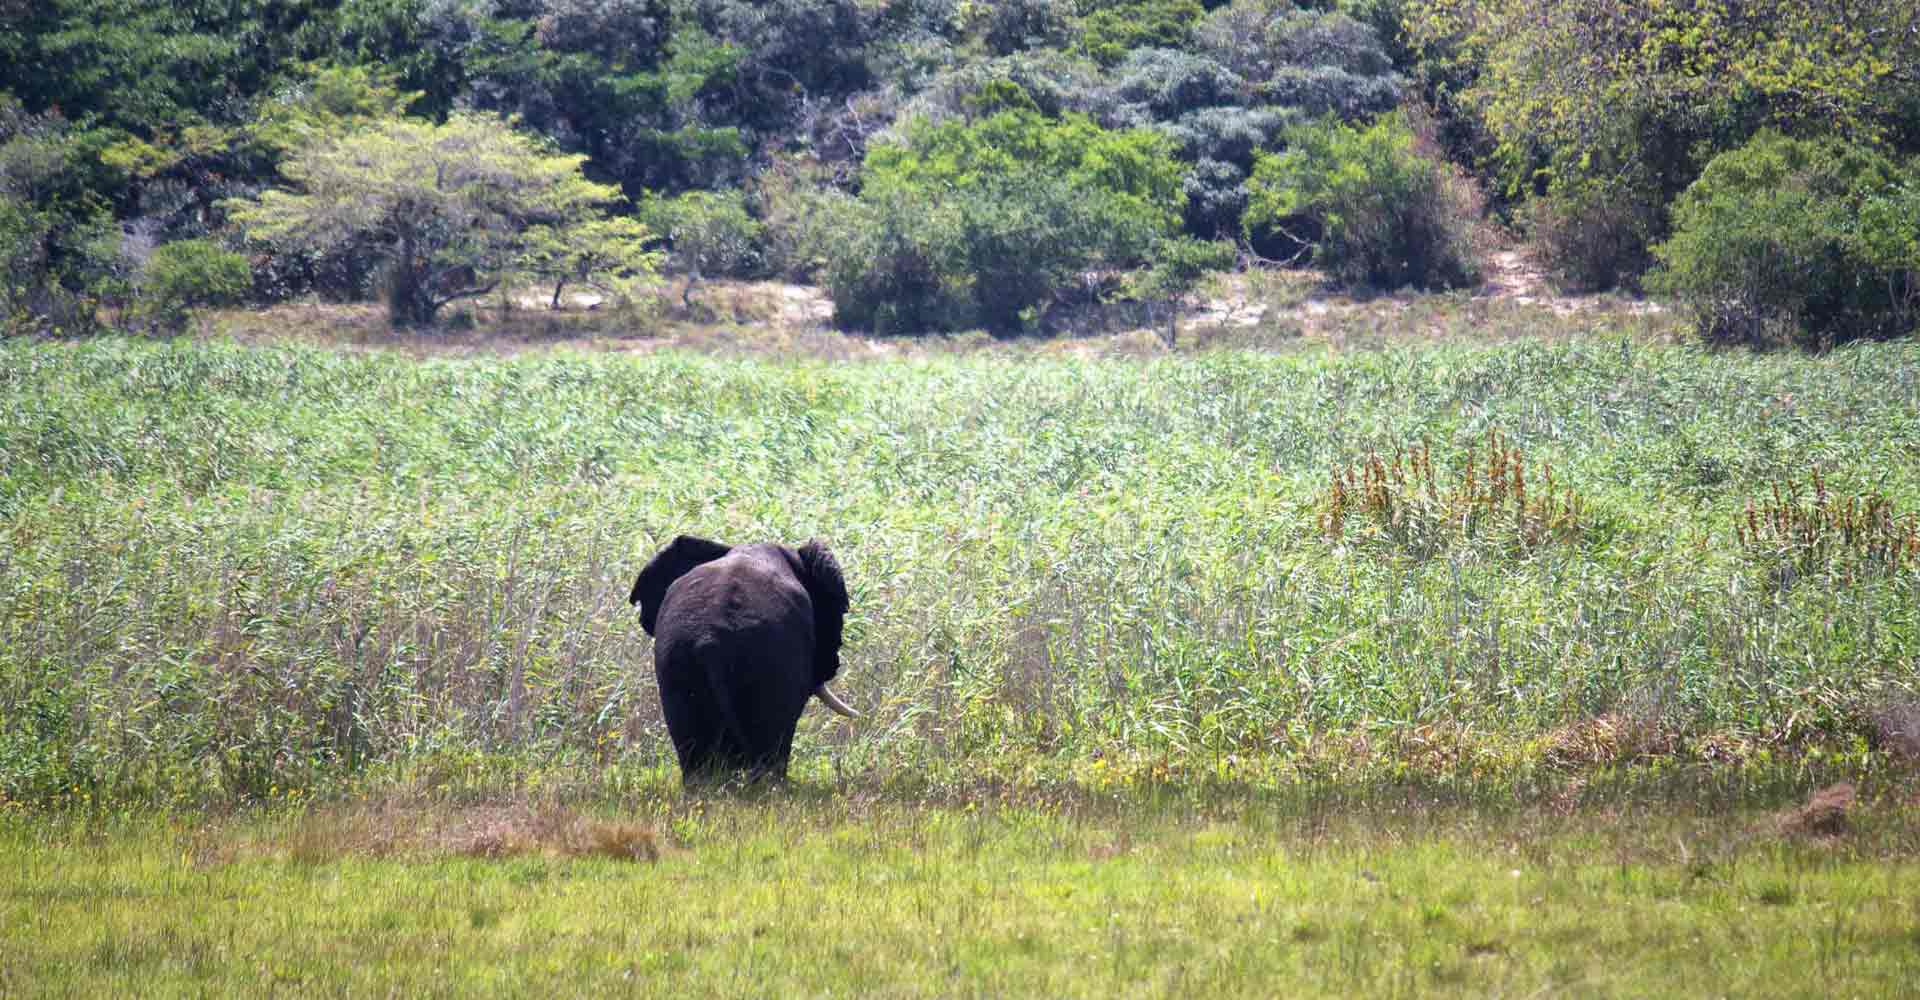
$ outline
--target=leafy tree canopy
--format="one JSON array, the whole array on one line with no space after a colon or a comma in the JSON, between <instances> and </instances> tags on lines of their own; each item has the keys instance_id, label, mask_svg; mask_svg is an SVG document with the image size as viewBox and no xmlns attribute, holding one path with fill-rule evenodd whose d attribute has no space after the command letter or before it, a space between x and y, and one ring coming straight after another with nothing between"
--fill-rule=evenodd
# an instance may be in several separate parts
<instances>
[{"instance_id":1,"label":"leafy tree canopy","mask_svg":"<svg viewBox=\"0 0 1920 1000\"><path fill-rule=\"evenodd\" d=\"M587 180L580 172L583 156L554 154L498 117L481 113L455 113L444 125L409 119L389 119L347 134L326 137L297 150L279 169L294 190L264 192L256 199L229 203L233 220L251 237L281 246L323 250L354 240L370 240L388 262L391 314L398 324L430 324L445 303L490 291L524 251L523 231L532 225L571 226L596 217L598 207L617 200L617 189Z\"/></svg>"},{"instance_id":2,"label":"leafy tree canopy","mask_svg":"<svg viewBox=\"0 0 1920 1000\"><path fill-rule=\"evenodd\" d=\"M971 123L955 120L934 124L909 122L900 143L884 142L870 147L866 163L865 184L882 192L899 186L919 190L974 189L999 180L1038 173L1063 178L1071 187L1109 192L1130 208L1166 226L1177 220L1182 201L1182 169L1173 156L1175 145L1168 136L1150 129L1105 130L1086 116L1071 113L1054 120L1030 110L1005 110Z\"/></svg>"},{"instance_id":3,"label":"leafy tree canopy","mask_svg":"<svg viewBox=\"0 0 1920 1000\"><path fill-rule=\"evenodd\" d=\"M1519 187L1597 183L1631 163L1644 164L1664 201L1697 173L1696 149L1724 149L1765 125L1793 132L1838 131L1910 149L1920 140L1920 122L1913 114L1920 89L1920 6L1905 0L1762 0L1737 4L1716 0L1587 0L1547 3L1524 0L1411 0L1416 38L1429 49L1458 47L1480 68L1468 94L1496 141L1506 181Z\"/></svg>"}]
</instances>

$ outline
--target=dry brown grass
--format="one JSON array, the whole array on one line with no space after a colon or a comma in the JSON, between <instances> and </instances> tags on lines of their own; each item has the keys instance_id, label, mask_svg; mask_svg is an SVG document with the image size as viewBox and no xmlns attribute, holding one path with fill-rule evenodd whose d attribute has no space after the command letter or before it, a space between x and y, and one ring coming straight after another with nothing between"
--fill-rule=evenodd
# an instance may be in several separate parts
<instances>
[{"instance_id":1,"label":"dry brown grass","mask_svg":"<svg viewBox=\"0 0 1920 1000\"><path fill-rule=\"evenodd\" d=\"M1223 350L1374 349L1419 341L1452 340L1492 341L1578 336L1606 326L1657 339L1681 336L1671 317L1638 300L1617 296L1556 296L1527 281L1493 280L1477 292L1354 296L1328 289L1322 277L1313 271L1259 270L1218 276L1181 304L1169 346L1163 310L1124 303L1091 308L1052 337L1000 340L981 333L903 338L873 338L833 329L833 303L821 287L766 281L703 280L684 302L679 280L663 285L640 303L624 307L578 299L557 310L549 308L547 293L494 296L447 306L439 330L394 330L379 303L292 302L263 309L210 311L199 316L196 335L253 343L292 342L433 356L499 355L545 350L640 351L673 348L726 356L786 356L842 361L897 354L938 354L993 349L1124 357Z\"/></svg>"},{"instance_id":2,"label":"dry brown grass","mask_svg":"<svg viewBox=\"0 0 1920 1000\"><path fill-rule=\"evenodd\" d=\"M1850 831L1848 813L1855 803L1857 797L1855 785L1843 782L1815 791L1806 803L1799 807L1781 814L1777 819L1781 832L1790 836L1837 837Z\"/></svg>"},{"instance_id":3,"label":"dry brown grass","mask_svg":"<svg viewBox=\"0 0 1920 1000\"><path fill-rule=\"evenodd\" d=\"M303 863L324 863L346 857L421 859L449 856L500 859L529 855L556 857L601 857L625 861L654 862L672 851L659 831L645 823L591 817L564 807L526 803L450 806L371 801L352 805L311 809L275 831L249 838L231 838L219 824L199 830L190 853L198 865L222 864L244 856L277 857Z\"/></svg>"},{"instance_id":4,"label":"dry brown grass","mask_svg":"<svg viewBox=\"0 0 1920 1000\"><path fill-rule=\"evenodd\" d=\"M1896 758L1920 763L1920 699L1909 695L1890 695L1869 700L1859 712L1868 738L1874 746Z\"/></svg>"},{"instance_id":5,"label":"dry brown grass","mask_svg":"<svg viewBox=\"0 0 1920 1000\"><path fill-rule=\"evenodd\" d=\"M1610 712L1558 728L1548 733L1543 743L1542 758L1553 767L1582 768L1628 761L1645 757L1671 755L1680 749L1678 736L1647 716L1629 712Z\"/></svg>"}]
</instances>

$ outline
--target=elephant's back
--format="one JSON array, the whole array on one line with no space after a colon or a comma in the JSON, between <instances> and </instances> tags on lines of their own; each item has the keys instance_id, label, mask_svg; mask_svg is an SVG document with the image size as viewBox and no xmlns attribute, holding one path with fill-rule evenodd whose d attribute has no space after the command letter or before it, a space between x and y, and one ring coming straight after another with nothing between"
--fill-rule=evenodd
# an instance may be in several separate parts
<instances>
[{"instance_id":1,"label":"elephant's back","mask_svg":"<svg viewBox=\"0 0 1920 1000\"><path fill-rule=\"evenodd\" d=\"M810 638L813 627L811 605L807 592L775 552L772 559L748 546L687 572L669 588L663 600L657 640L662 643L688 643L696 647L762 640L791 642L803 634Z\"/></svg>"}]
</instances>

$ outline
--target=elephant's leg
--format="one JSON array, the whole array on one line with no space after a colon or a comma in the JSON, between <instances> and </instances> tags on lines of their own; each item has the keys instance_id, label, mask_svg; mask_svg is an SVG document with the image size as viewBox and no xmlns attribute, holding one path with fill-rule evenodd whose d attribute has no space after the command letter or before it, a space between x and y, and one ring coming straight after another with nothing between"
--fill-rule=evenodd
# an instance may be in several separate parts
<instances>
[{"instance_id":1,"label":"elephant's leg","mask_svg":"<svg viewBox=\"0 0 1920 1000\"><path fill-rule=\"evenodd\" d=\"M680 766L684 783L695 783L709 779L723 768L722 740L723 730L712 708L710 694L704 690L705 685L688 684L684 673L677 672L661 675L660 690L663 713Z\"/></svg>"},{"instance_id":2,"label":"elephant's leg","mask_svg":"<svg viewBox=\"0 0 1920 1000\"><path fill-rule=\"evenodd\" d=\"M774 668L761 664L744 674L745 678L736 690L735 708L742 725L741 765L754 777L785 780L798 719L810 694L805 675L798 671Z\"/></svg>"}]
</instances>

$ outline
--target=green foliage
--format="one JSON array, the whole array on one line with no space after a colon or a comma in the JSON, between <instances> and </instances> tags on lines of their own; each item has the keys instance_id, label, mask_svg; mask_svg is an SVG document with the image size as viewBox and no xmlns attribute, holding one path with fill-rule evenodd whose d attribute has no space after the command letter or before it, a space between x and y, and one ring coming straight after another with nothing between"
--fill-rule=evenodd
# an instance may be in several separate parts
<instances>
[{"instance_id":1,"label":"green foliage","mask_svg":"<svg viewBox=\"0 0 1920 1000\"><path fill-rule=\"evenodd\" d=\"M828 279L841 323L897 333L985 326L1002 332L1018 329L1083 270L1136 263L1177 221L1182 198L1179 169L1168 138L1148 130L1106 131L1078 114L1054 121L1031 111L1003 111L975 122L911 123L900 143L879 143L869 149L852 245L832 265Z\"/></svg>"},{"instance_id":2,"label":"green foliage","mask_svg":"<svg viewBox=\"0 0 1920 1000\"><path fill-rule=\"evenodd\" d=\"M618 302L627 303L657 275L664 254L647 248L657 237L635 218L623 217L585 220L570 226L533 225L526 230L518 270L525 275L553 283L552 309L562 308L565 286L575 283L593 288Z\"/></svg>"},{"instance_id":3,"label":"green foliage","mask_svg":"<svg viewBox=\"0 0 1920 1000\"><path fill-rule=\"evenodd\" d=\"M206 122L229 87L243 88L258 82L258 55L240 42L249 27L259 30L259 14L240 5L168 3L157 0L38 0L16 36L22 49L19 60L0 63L0 91L11 91L33 109L57 108L76 119L98 116L105 124L144 135Z\"/></svg>"},{"instance_id":4,"label":"green foliage","mask_svg":"<svg viewBox=\"0 0 1920 1000\"><path fill-rule=\"evenodd\" d=\"M831 170L819 163L790 158L772 164L758 175L754 192L758 215L763 221L762 240L768 269L791 280L811 281L821 276L832 261L843 254L853 238L850 226L853 216L852 196L834 186Z\"/></svg>"},{"instance_id":5,"label":"green foliage","mask_svg":"<svg viewBox=\"0 0 1920 1000\"><path fill-rule=\"evenodd\" d=\"M1224 67L1204 56L1168 49L1139 49L1130 53L1112 73L1112 93L1126 105L1118 114L1136 119L1134 124L1144 124L1156 120L1170 120L1192 110L1239 102L1242 80Z\"/></svg>"},{"instance_id":6,"label":"green foliage","mask_svg":"<svg viewBox=\"0 0 1920 1000\"><path fill-rule=\"evenodd\" d=\"M1595 225L1609 245L1640 231L1642 240L1659 240L1667 231L1663 208L1692 182L1713 154L1738 146L1766 126L1804 135L1834 130L1911 150L1920 142L1920 117L1913 114L1920 89L1920 9L1902 0L1849 4L1788 2L1644 4L1612 0L1596 4L1540 4L1517 0L1416 0L1410 19L1416 41L1438 60L1458 60L1449 82L1458 92L1433 94L1442 101L1459 100L1491 138L1492 165L1506 194L1520 198L1549 191L1561 197L1550 232L1579 232L1587 224L1566 214L1592 210L1605 214ZM1609 269L1603 260L1646 261L1639 248L1593 260L1575 256L1567 284L1591 285Z\"/></svg>"},{"instance_id":7,"label":"green foliage","mask_svg":"<svg viewBox=\"0 0 1920 1000\"><path fill-rule=\"evenodd\" d=\"M1342 282L1388 289L1462 287L1478 280L1478 266L1472 251L1472 230L1478 219L1470 189L1443 164L1416 148L1415 134L1399 113L1393 113L1362 129L1328 121L1290 131L1286 152L1259 158L1249 185L1250 197L1243 224L1249 239L1258 238L1264 229L1290 233L1304 221L1320 236L1312 239L1317 261Z\"/></svg>"},{"instance_id":8,"label":"green foliage","mask_svg":"<svg viewBox=\"0 0 1920 1000\"><path fill-rule=\"evenodd\" d=\"M245 299L252 289L252 276L247 259L208 240L183 240L157 247L146 262L138 284L138 318L158 330L175 333L184 325L188 308L200 306L234 305Z\"/></svg>"},{"instance_id":9,"label":"green foliage","mask_svg":"<svg viewBox=\"0 0 1920 1000\"><path fill-rule=\"evenodd\" d=\"M1571 982L1598 996L1900 996L1912 978L1913 813L1892 774L1863 785L1843 836L1780 837L1773 812L1816 779L1754 781L1748 773L1655 780L1622 795L1585 776L1540 775L1523 803L1462 804L1461 779L1361 787L1319 773L1276 791L1248 789L1232 770L1128 783L1115 772L1154 764L1122 760L1086 773L1086 790L979 774L936 784L903 767L893 794L837 778L762 797L680 796L657 771L581 766L492 777L498 790L458 782L489 762L451 756L411 785L337 803L281 794L274 809L122 815L78 802L70 814L24 809L0 822L0 889L15 919L0 948L14 991L29 995L264 995L291 978L324 995L670 996L1127 996L1164 981L1208 1000L1302 996L1558 994ZM1379 731L1347 742L1316 735L1326 757L1367 757L1392 736ZM1437 758L1456 752L1439 726L1396 727ZM594 771L594 791L579 795L581 771ZM223 949L254 961L214 961Z\"/></svg>"},{"instance_id":10,"label":"green foliage","mask_svg":"<svg viewBox=\"0 0 1920 1000\"><path fill-rule=\"evenodd\" d=\"M979 23L976 28L988 51L995 55L1002 56L1029 49L1061 47L1071 39L1072 0L997 0L997 2L975 2L961 5Z\"/></svg>"},{"instance_id":11,"label":"green foliage","mask_svg":"<svg viewBox=\"0 0 1920 1000\"><path fill-rule=\"evenodd\" d=\"M82 334L95 330L98 299L114 290L118 266L119 234L104 203L87 186L98 169L88 167L99 147L57 115L30 115L8 95L0 91L0 333Z\"/></svg>"},{"instance_id":12,"label":"green foliage","mask_svg":"<svg viewBox=\"0 0 1920 1000\"><path fill-rule=\"evenodd\" d=\"M1136 296L1146 299L1174 298L1189 292L1210 274L1231 269L1238 261L1237 249L1232 243L1218 240L1205 241L1183 236L1160 240L1153 248L1150 266L1139 274L1130 289Z\"/></svg>"},{"instance_id":13,"label":"green foliage","mask_svg":"<svg viewBox=\"0 0 1920 1000\"><path fill-rule=\"evenodd\" d=\"M672 271L694 277L741 277L754 273L761 265L757 246L764 226L749 214L744 193L737 191L695 191L668 198L648 198L638 205L637 216L669 242L667 265Z\"/></svg>"},{"instance_id":14,"label":"green foliage","mask_svg":"<svg viewBox=\"0 0 1920 1000\"><path fill-rule=\"evenodd\" d=\"M1567 185L1524 203L1523 215L1530 252L1557 287L1570 292L1596 292L1636 283L1651 261L1651 242L1665 227L1666 206L1647 201L1655 187L1634 182L1631 171L1623 177L1589 185Z\"/></svg>"},{"instance_id":15,"label":"green foliage","mask_svg":"<svg viewBox=\"0 0 1920 1000\"><path fill-rule=\"evenodd\" d=\"M247 126L250 140L262 147L274 166L287 154L317 139L342 134L381 120L401 117L421 95L399 90L393 73L369 67L322 63L302 67L300 76L281 87L264 100Z\"/></svg>"},{"instance_id":16,"label":"green foliage","mask_svg":"<svg viewBox=\"0 0 1920 1000\"><path fill-rule=\"evenodd\" d=\"M1201 4L1195 0L1077 0L1075 5L1080 15L1080 50L1103 66L1116 66L1133 50L1141 48L1181 48L1193 26L1205 14Z\"/></svg>"},{"instance_id":17,"label":"green foliage","mask_svg":"<svg viewBox=\"0 0 1920 1000\"><path fill-rule=\"evenodd\" d=\"M581 177L582 156L554 155L495 116L459 112L441 126L410 119L388 119L350 133L325 137L297 150L280 167L293 191L266 191L258 199L228 203L234 222L250 237L280 247L323 251L355 241L370 241L388 263L390 317L396 325L430 325L444 304L490 291L515 265L523 249L522 229L536 223L569 227L594 218L598 206L615 200L616 190Z\"/></svg>"},{"instance_id":18,"label":"green foliage","mask_svg":"<svg viewBox=\"0 0 1920 1000\"><path fill-rule=\"evenodd\" d=\"M872 721L854 728L812 711L801 722L802 781L860 788L942 771L973 789L985 774L1070 781L1129 766L1225 781L1344 787L1355 736L1385 774L1426 773L1444 787L1496 774L1532 789L1566 728L1622 717L1661 734L1668 774L1783 748L1844 745L1871 730L1845 707L1864 696L1920 693L1920 569L1909 559L1883 573L1841 561L1784 590L1756 584L1775 558L1740 542L1746 503L1820 465L1834 495L1883 494L1897 523L1920 509L1920 340L1857 344L1821 357L1727 352L1591 335L1544 342L1098 360L1080 352L926 349L847 362L658 351L420 360L407 354L116 338L0 342L0 717L0 748L42 743L28 759L0 753L0 797L58 795L60 780L116 801L248 801L277 788L327 789L368 774L410 776L448 792L537 784L469 774L457 761L576 761L589 780L671 772L671 754L626 588L645 557L681 530L731 539L828 537L855 593L841 689ZM1538 521L1545 466L1581 499L1577 539L1520 545L1513 489L1471 542L1434 512L1435 556L1369 541L1373 514L1351 514L1338 541L1323 534L1328 474L1405 442L1429 442L1437 494L1466 498L1464 468L1487 469L1487 428L1525 455L1526 496ZM1453 728L1439 764L1415 735L1424 726Z\"/></svg>"},{"instance_id":19,"label":"green foliage","mask_svg":"<svg viewBox=\"0 0 1920 1000\"><path fill-rule=\"evenodd\" d=\"M1146 129L1109 130L1076 113L1052 120L1033 111L1000 111L976 122L909 122L900 141L874 144L866 159L865 185L878 190L909 189L924 191L973 188L1029 172L1055 175L1074 188L1107 192L1129 213L1144 216L1156 225L1171 225L1180 204L1180 168L1172 158L1172 146L1162 134Z\"/></svg>"},{"instance_id":20,"label":"green foliage","mask_svg":"<svg viewBox=\"0 0 1920 1000\"><path fill-rule=\"evenodd\" d=\"M1681 302L1695 318L1699 333L1712 340L1817 345L1911 332L1920 313L1920 248L1912 213L1920 177L1867 148L1832 139L1800 140L1765 131L1741 148L1716 157L1676 203L1674 236L1654 249L1662 267L1650 277L1650 287Z\"/></svg>"},{"instance_id":21,"label":"green foliage","mask_svg":"<svg viewBox=\"0 0 1920 1000\"><path fill-rule=\"evenodd\" d=\"M1164 221L1139 210L1139 205L1106 189L1079 186L1067 179L1034 170L1010 175L979 177L966 187L944 191L895 186L864 191L853 216L854 241L828 265L827 280L840 324L885 333L923 333L984 327L1004 334L1031 325L1055 296L1076 285L1079 275L1091 268L1138 262L1166 229Z\"/></svg>"},{"instance_id":22,"label":"green foliage","mask_svg":"<svg viewBox=\"0 0 1920 1000\"><path fill-rule=\"evenodd\" d=\"M1398 102L1404 85L1375 28L1337 12L1300 10L1271 0L1241 0L1213 11L1195 31L1194 48L1226 67L1244 83L1250 103L1288 108L1312 118L1333 114L1347 120L1366 118L1392 109Z\"/></svg>"}]
</instances>

